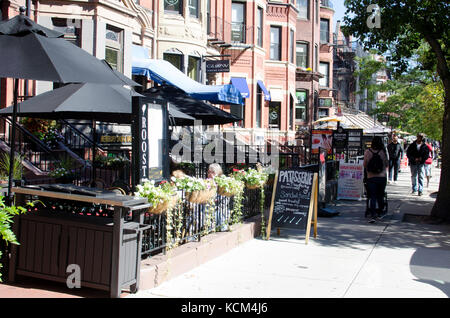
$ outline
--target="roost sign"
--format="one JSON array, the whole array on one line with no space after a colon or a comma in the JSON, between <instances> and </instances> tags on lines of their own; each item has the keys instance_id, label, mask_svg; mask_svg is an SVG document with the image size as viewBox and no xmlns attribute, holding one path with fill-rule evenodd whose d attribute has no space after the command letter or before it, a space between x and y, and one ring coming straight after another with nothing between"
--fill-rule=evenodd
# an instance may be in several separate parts
<instances>
[{"instance_id":1,"label":"roost sign","mask_svg":"<svg viewBox=\"0 0 450 318\"><path fill-rule=\"evenodd\" d=\"M305 229L306 233L305 242L308 243L311 226L314 223L314 238L317 234L317 201L318 177L317 173L312 172L305 169L298 168L292 169L281 170L276 174L274 188L272 195L272 199L269 219L267 231L267 239L270 239L270 233L272 225L278 228L286 227L290 228ZM314 221L312 219L314 213Z\"/></svg>"}]
</instances>

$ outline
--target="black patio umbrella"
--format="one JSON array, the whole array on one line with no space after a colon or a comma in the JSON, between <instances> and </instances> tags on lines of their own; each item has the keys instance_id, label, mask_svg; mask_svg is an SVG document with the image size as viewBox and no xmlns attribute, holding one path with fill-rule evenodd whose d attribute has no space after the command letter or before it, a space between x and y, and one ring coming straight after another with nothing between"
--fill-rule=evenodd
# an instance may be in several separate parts
<instances>
[{"instance_id":1,"label":"black patio umbrella","mask_svg":"<svg viewBox=\"0 0 450 318\"><path fill-rule=\"evenodd\" d=\"M131 96L144 96L130 89L120 86L89 83L82 83L80 84L69 84L60 88L40 94L18 104L17 116L47 119L73 119L101 121L126 124L130 124L132 120ZM170 107L169 112L174 119L176 126L193 125L195 118L181 112L173 107ZM0 116L11 116L13 112L13 105L0 110Z\"/></svg>"},{"instance_id":2,"label":"black patio umbrella","mask_svg":"<svg viewBox=\"0 0 450 318\"><path fill-rule=\"evenodd\" d=\"M192 98L181 90L172 86L161 86L157 87L151 88L143 92L144 95L150 97L165 100L169 102L169 109L174 109L202 121L202 125L219 125L241 121L242 119L231 114L205 102ZM187 125L193 125L193 123L186 122Z\"/></svg>"},{"instance_id":3,"label":"black patio umbrella","mask_svg":"<svg viewBox=\"0 0 450 318\"><path fill-rule=\"evenodd\" d=\"M12 183L12 174L15 151L15 136L16 114L18 94L18 79L40 80L64 83L77 83L88 82L118 85L124 85L123 81L114 74L114 72L98 59L82 49L63 39L63 34L39 25L22 14L25 10L21 7L21 14L9 20L0 22L0 70L0 77L8 78L14 78L14 104L13 108L10 159L10 165L8 191L8 198L10 198Z\"/></svg>"},{"instance_id":4,"label":"black patio umbrella","mask_svg":"<svg viewBox=\"0 0 450 318\"><path fill-rule=\"evenodd\" d=\"M17 112L17 116L47 119L71 119L88 120L110 122L115 123L130 124L132 120L131 96L144 96L130 89L121 86L90 83L76 83L74 84L68 84L62 87L37 95L18 104ZM13 112L13 105L0 110L0 116L10 116Z\"/></svg>"},{"instance_id":5,"label":"black patio umbrella","mask_svg":"<svg viewBox=\"0 0 450 318\"><path fill-rule=\"evenodd\" d=\"M127 85L119 78L102 61L63 38L63 34L46 28L37 24L26 16L20 15L9 20L0 22L0 60L4 62L0 66L0 77L4 77L39 80L66 83L79 83L86 82L119 85Z\"/></svg>"}]
</instances>

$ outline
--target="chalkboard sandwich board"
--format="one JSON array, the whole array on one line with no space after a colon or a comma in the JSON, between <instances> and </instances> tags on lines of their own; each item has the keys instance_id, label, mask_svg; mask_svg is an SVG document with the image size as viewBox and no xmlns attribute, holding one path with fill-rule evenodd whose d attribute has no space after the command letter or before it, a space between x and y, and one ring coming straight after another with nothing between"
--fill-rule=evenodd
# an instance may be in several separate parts
<instances>
[{"instance_id":1,"label":"chalkboard sandwich board","mask_svg":"<svg viewBox=\"0 0 450 318\"><path fill-rule=\"evenodd\" d=\"M293 228L306 230L306 243L308 243L311 224L313 223L314 227L314 235L316 238L317 228L317 200L318 178L317 173L300 168L288 169L279 170L275 177L274 190L272 194L272 200L267 231L267 239L270 238L271 227L284 228ZM314 220L312 220L314 213Z\"/></svg>"}]
</instances>

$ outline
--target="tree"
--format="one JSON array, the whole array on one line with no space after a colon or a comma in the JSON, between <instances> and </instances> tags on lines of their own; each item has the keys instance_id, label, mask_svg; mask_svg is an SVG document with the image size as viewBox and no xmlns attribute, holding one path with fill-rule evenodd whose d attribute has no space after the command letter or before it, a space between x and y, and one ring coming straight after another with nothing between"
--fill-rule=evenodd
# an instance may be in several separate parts
<instances>
[{"instance_id":1,"label":"tree","mask_svg":"<svg viewBox=\"0 0 450 318\"><path fill-rule=\"evenodd\" d=\"M434 140L440 140L442 135L442 128L444 92L441 82L436 80L430 71L424 71L417 68L413 68L406 73L396 77L378 86L377 89L384 92L390 92L386 102L379 102L377 105L376 114L396 114L390 118L390 125L394 128L407 131L413 134L422 132Z\"/></svg>"},{"instance_id":2,"label":"tree","mask_svg":"<svg viewBox=\"0 0 450 318\"><path fill-rule=\"evenodd\" d=\"M450 5L447 1L431 0L378 0L378 12L368 12L368 8L373 8L372 0L345 0L346 10L343 30L346 35L352 35L360 40L366 48L374 48L383 53L389 53L388 60L396 73L405 72L408 66L408 60L421 45L424 39L429 45L421 65L431 71L436 71L444 88L444 107L441 144L442 148L442 166L439 190L435 203L431 212L431 217L450 221L450 101L450 29L447 24L450 19Z\"/></svg>"},{"instance_id":3,"label":"tree","mask_svg":"<svg viewBox=\"0 0 450 318\"><path fill-rule=\"evenodd\" d=\"M386 68L386 65L384 61L375 59L376 53L372 51L369 55L355 58L357 64L357 68L353 74L353 75L359 79L359 89L358 94L363 95L364 91L366 91L366 96L364 102L366 106L366 110L369 110L368 104L376 100L376 95L379 90L379 85L376 81L375 75L380 71Z\"/></svg>"}]
</instances>

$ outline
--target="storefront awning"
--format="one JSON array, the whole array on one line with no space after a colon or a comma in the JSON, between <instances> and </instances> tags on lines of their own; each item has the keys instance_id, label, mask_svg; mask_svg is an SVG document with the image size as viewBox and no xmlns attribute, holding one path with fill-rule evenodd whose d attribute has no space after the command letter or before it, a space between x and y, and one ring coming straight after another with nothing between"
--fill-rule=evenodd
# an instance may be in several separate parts
<instances>
[{"instance_id":1,"label":"storefront awning","mask_svg":"<svg viewBox=\"0 0 450 318\"><path fill-rule=\"evenodd\" d=\"M259 87L260 87L264 94L264 99L267 101L271 101L271 96L269 92L265 86L262 80L258 80L258 82L257 82Z\"/></svg>"},{"instance_id":2,"label":"storefront awning","mask_svg":"<svg viewBox=\"0 0 450 318\"><path fill-rule=\"evenodd\" d=\"M231 79L231 83L239 90L243 98L247 98L250 97L250 92L245 78L236 77L232 77Z\"/></svg>"},{"instance_id":3,"label":"storefront awning","mask_svg":"<svg viewBox=\"0 0 450 318\"><path fill-rule=\"evenodd\" d=\"M133 45L132 75L142 75L160 84L174 86L182 90L191 97L195 99L208 101L214 104L228 104L243 105L244 101L239 90L233 84L223 85L204 85L188 77L169 62L164 60L150 59L148 56L148 50L142 47Z\"/></svg>"}]
</instances>

